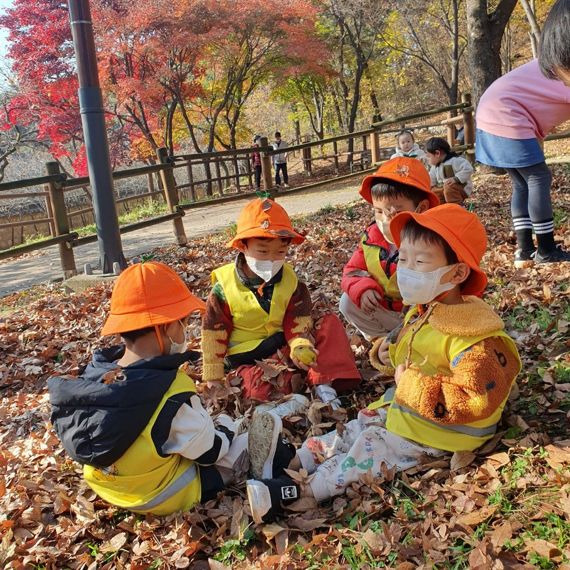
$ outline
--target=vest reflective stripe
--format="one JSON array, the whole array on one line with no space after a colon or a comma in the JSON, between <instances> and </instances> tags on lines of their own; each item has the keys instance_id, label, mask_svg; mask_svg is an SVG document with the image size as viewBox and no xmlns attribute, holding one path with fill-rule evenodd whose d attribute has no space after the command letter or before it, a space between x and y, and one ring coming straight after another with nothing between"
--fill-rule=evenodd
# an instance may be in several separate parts
<instances>
[{"instance_id":1,"label":"vest reflective stripe","mask_svg":"<svg viewBox=\"0 0 570 570\"><path fill-rule=\"evenodd\" d=\"M177 394L196 391L194 383L183 371L179 370L171 385L158 405L148 424L126 452L113 465L103 470L88 465L84 465L84 477L87 484L102 498L108 502L119 507L139 512L151 512L157 515L169 514L181 510L187 510L200 501L201 492L200 473L194 462L178 454L161 455L157 449L152 436L153 427L168 399Z\"/></svg>"},{"instance_id":2,"label":"vest reflective stripe","mask_svg":"<svg viewBox=\"0 0 570 570\"><path fill-rule=\"evenodd\" d=\"M363 250L366 266L368 271L380 285L384 291L386 296L395 300L401 300L401 296L398 289L396 273L394 273L389 279L382 267L379 255L380 247L366 244L366 235L364 235L361 240L361 245Z\"/></svg>"},{"instance_id":3,"label":"vest reflective stripe","mask_svg":"<svg viewBox=\"0 0 570 570\"><path fill-rule=\"evenodd\" d=\"M477 428L464 425L439 424L421 416L421 415L409 408L401 405L395 402L393 402L390 407L402 412L422 419L424 422L429 423L443 430L469 435L475 437L484 437L489 435L493 435L496 431L497 423L484 428Z\"/></svg>"},{"instance_id":4,"label":"vest reflective stripe","mask_svg":"<svg viewBox=\"0 0 570 570\"><path fill-rule=\"evenodd\" d=\"M157 507L171 498L184 488L194 481L197 476L197 470L196 465L192 463L187 469L164 490L152 499L141 505L129 509L136 512L142 512L149 511Z\"/></svg>"},{"instance_id":5,"label":"vest reflective stripe","mask_svg":"<svg viewBox=\"0 0 570 570\"><path fill-rule=\"evenodd\" d=\"M413 441L435 448L450 451L464 451L476 449L495 434L507 397L489 417L466 424L441 424L420 415L414 410L395 401L397 387L391 387L381 399L371 404L370 409L388 407L386 425L388 430ZM518 358L518 353L512 339L501 330L496 331L474 337L461 337L444 334L427 323L415 334L413 342L412 360L426 376L451 373L451 361L458 355L480 341L490 337L501 337L510 348L512 353ZM413 324L396 345L390 345L390 355L394 367L404 362L408 352L408 341L413 331ZM409 312L405 320L406 324L412 318Z\"/></svg>"},{"instance_id":6,"label":"vest reflective stripe","mask_svg":"<svg viewBox=\"0 0 570 570\"><path fill-rule=\"evenodd\" d=\"M226 301L232 315L234 327L230 336L228 350L228 355L248 352L255 349L263 340L283 330L283 321L289 302L297 287L298 281L296 274L289 264L284 264L281 281L274 285L269 314L261 307L253 292L244 285L237 274L235 264L231 263L216 269L212 274L212 283L219 282L222 287Z\"/></svg>"}]
</instances>

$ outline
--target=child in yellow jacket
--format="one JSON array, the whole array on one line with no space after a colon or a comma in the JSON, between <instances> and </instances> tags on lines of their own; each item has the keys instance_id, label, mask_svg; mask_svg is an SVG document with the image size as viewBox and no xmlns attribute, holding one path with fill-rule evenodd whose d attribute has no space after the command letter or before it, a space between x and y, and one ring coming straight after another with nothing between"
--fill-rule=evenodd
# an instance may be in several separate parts
<instances>
[{"instance_id":1,"label":"child in yellow jacket","mask_svg":"<svg viewBox=\"0 0 570 570\"><path fill-rule=\"evenodd\" d=\"M486 233L477 216L456 205L437 206L421 214L406 211L395 217L390 224L390 231L399 249L398 285L405 304L412 306L394 344L379 340L373 349L375 363L394 366L396 384L379 400L360 412L357 419L348 423L341 434L335 431L323 436L309 438L298 451L289 468L303 468L313 475L303 493L322 501L339 494L364 473L381 474L381 463L403 470L416 465L423 456L437 456L447 452L474 450L493 437L511 388L521 366L516 346L504 330L504 323L480 297L488 281L479 266L486 247ZM248 481L248 495L255 522L268 520L278 514L282 505L301 496L299 485L286 475L276 479L264 479L261 460L271 462L271 450L267 449L266 458L257 458L252 470L256 479ZM249 445L256 448L260 434L278 422L269 411L258 416L251 427ZM324 456L326 460L317 466L316 456Z\"/></svg>"},{"instance_id":2,"label":"child in yellow jacket","mask_svg":"<svg viewBox=\"0 0 570 570\"><path fill-rule=\"evenodd\" d=\"M199 357L199 353L188 350L186 330L190 313L204 310L204 303L193 295L176 272L162 263L146 262L130 266L116 280L111 299L111 309L102 331L104 335L120 335L122 343L95 351L92 360L79 377L53 377L48 380L53 426L69 456L82 464L85 481L101 498L114 505L138 513L168 514L189 509L198 503L213 499L232 482L243 478L248 462L248 438L239 425L224 413L212 418L203 406L193 381L181 367ZM273 443L274 452L280 459L270 471L277 476L280 467L287 466L295 451L279 439L280 423L272 432L267 432L261 446L267 446L266 439Z\"/></svg>"},{"instance_id":3,"label":"child in yellow jacket","mask_svg":"<svg viewBox=\"0 0 570 570\"><path fill-rule=\"evenodd\" d=\"M331 314L325 315L320 321L318 329L313 326L311 298L307 286L297 276L292 266L284 263L289 247L304 242L304 236L294 230L288 215L281 205L268 198L258 198L245 205L238 220L236 236L227 244L238 251L235 261L214 270L212 274L213 287L207 301L202 331L203 379L210 383L223 380L227 371L235 369L241 378L242 393L244 397L258 401L272 400L294 391L292 379L294 369L307 371L307 382L315 388L316 395L324 401L338 403L336 390L346 390L356 385L360 378L346 333L339 318ZM276 358L284 371L275 378L265 379L263 368L256 364L267 358Z\"/></svg>"}]
</instances>

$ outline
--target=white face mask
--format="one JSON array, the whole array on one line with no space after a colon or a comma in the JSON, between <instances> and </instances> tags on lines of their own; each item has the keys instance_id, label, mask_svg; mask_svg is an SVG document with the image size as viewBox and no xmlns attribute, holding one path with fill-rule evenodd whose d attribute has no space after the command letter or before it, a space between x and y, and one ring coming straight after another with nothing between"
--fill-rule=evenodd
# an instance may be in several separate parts
<instances>
[{"instance_id":1,"label":"white face mask","mask_svg":"<svg viewBox=\"0 0 570 570\"><path fill-rule=\"evenodd\" d=\"M184 334L184 342L178 343L173 340L167 334L167 337L171 343L169 353L170 355L184 353L187 349L188 341L189 343L188 332L182 321L178 321L183 328Z\"/></svg>"},{"instance_id":2,"label":"white face mask","mask_svg":"<svg viewBox=\"0 0 570 570\"><path fill-rule=\"evenodd\" d=\"M427 304L444 292L448 291L454 288L456 285L450 282L446 283L440 283L441 278L455 266L455 264L442 267L430 272L421 272L399 266L396 272L398 287L404 303L408 305Z\"/></svg>"},{"instance_id":3,"label":"white face mask","mask_svg":"<svg viewBox=\"0 0 570 570\"><path fill-rule=\"evenodd\" d=\"M284 259L278 260L261 260L245 255L245 259L249 268L265 282L269 282L279 271L284 266Z\"/></svg>"}]
</instances>

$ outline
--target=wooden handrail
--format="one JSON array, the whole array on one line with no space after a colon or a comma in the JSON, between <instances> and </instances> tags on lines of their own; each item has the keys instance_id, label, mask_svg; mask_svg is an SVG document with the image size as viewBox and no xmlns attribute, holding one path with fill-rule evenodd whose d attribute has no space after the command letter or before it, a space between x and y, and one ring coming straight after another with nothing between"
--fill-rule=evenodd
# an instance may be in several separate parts
<instances>
[{"instance_id":1,"label":"wooden handrail","mask_svg":"<svg viewBox=\"0 0 570 570\"><path fill-rule=\"evenodd\" d=\"M66 175L62 173L63 174L48 175L27 179L23 179L15 181L0 183L0 192L8 190L14 190L27 187L45 184L51 182L58 183L56 182L64 183Z\"/></svg>"},{"instance_id":2,"label":"wooden handrail","mask_svg":"<svg viewBox=\"0 0 570 570\"><path fill-rule=\"evenodd\" d=\"M386 126L411 120L435 115L454 110L466 110L471 106L462 102L458 104L412 114L399 117L388 118L378 122L372 123L372 128L377 129Z\"/></svg>"},{"instance_id":3,"label":"wooden handrail","mask_svg":"<svg viewBox=\"0 0 570 570\"><path fill-rule=\"evenodd\" d=\"M29 252L45 248L65 242L72 243L79 235L75 232L70 232L70 233L50 238L29 244L27 244L0 251L0 260L18 256Z\"/></svg>"}]
</instances>

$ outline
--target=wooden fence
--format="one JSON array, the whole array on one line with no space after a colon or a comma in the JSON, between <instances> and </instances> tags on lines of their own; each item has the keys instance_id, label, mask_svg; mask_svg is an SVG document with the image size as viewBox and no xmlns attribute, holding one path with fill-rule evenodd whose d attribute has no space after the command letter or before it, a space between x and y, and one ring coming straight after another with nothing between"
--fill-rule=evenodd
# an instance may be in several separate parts
<instances>
[{"instance_id":1,"label":"wooden fence","mask_svg":"<svg viewBox=\"0 0 570 570\"><path fill-rule=\"evenodd\" d=\"M163 199L168 213L119 227L122 234L171 220L176 241L181 245L187 242L182 218L188 209L242 198L255 192L254 174L251 162L252 152L260 151L262 170L262 187L275 195L280 191L272 185L271 156L279 152L272 149L266 138L262 138L259 146L218 152L169 156L166 149L157 149L157 164L112 172L114 181L144 176L146 180L147 193L115 199L118 205L141 199ZM303 171L308 179L314 174L313 168L316 161L325 161L332 164L328 179L334 179L349 170L359 169L365 171L387 157L386 138L404 127L415 128L411 121L444 115L443 119L431 125L417 125L417 128L441 127L446 129L449 143L455 143L453 124L460 120L464 126L464 145L454 148L466 152L466 156L473 162L475 138L473 112L469 95L465 95L460 104L387 119L372 125L369 129L286 147L289 155L300 153ZM46 204L46 214L43 218L14 222L0 223L0 229L44 224L52 237L0 251L0 260L58 245L63 275L68 277L77 273L73 247L97 241L97 234L80 237L74 229L73 219L88 214L92 215L92 207L73 210L66 206L65 193L89 186L89 177L69 178L61 172L58 162L46 163L46 176L0 184L0 199L26 199L44 197ZM185 174L186 182L177 184L176 175L182 170ZM194 174L197 164L205 174L203 178L196 179ZM13 191L42 186L44 191L20 192ZM223 195L229 185L231 194ZM398 128L387 129L396 124ZM455 117L459 112L461 119Z\"/></svg>"}]
</instances>

